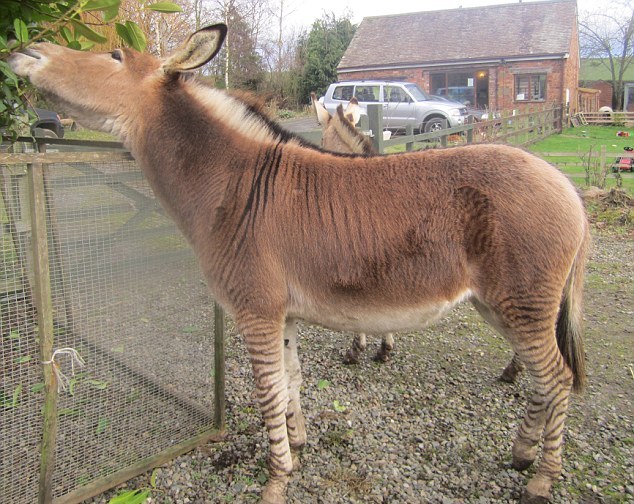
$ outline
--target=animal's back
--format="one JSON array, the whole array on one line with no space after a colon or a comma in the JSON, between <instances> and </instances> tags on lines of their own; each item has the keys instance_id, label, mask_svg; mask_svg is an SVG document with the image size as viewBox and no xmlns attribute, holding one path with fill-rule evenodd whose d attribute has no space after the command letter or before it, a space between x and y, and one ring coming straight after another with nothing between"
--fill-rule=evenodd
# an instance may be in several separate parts
<instances>
[{"instance_id":1,"label":"animal's back","mask_svg":"<svg viewBox=\"0 0 634 504\"><path fill-rule=\"evenodd\" d=\"M479 289L479 276L497 271L498 275L538 279L538 271L556 248L562 252L556 257L569 257L579 245L583 225L581 203L572 186L555 168L522 150L500 146L475 146L391 156L365 158L327 157L326 163L313 171L308 165L291 189L293 201L283 210L289 212L279 236L271 236L273 240L284 239L285 271L296 297L326 308L349 310L355 306L408 305L420 308L419 301L431 295L439 300L451 300L464 297L469 289ZM560 243L551 242L554 234Z\"/></svg>"}]
</instances>

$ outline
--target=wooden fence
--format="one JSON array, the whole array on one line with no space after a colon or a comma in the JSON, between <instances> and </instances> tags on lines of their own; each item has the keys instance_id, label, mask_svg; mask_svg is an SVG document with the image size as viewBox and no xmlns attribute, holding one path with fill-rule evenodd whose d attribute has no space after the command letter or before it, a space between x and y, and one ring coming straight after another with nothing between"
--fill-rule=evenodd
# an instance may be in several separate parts
<instances>
[{"instance_id":1,"label":"wooden fence","mask_svg":"<svg viewBox=\"0 0 634 504\"><path fill-rule=\"evenodd\" d=\"M625 127L634 125L634 112L624 112L620 111L610 112L600 112L581 112L574 115L570 118L571 124L576 127L590 124L591 125L600 125L621 126Z\"/></svg>"},{"instance_id":2,"label":"wooden fence","mask_svg":"<svg viewBox=\"0 0 634 504\"><path fill-rule=\"evenodd\" d=\"M367 108L367 117L362 115L361 129L369 133L376 151L381 153L388 152L390 148L404 145L407 151L423 148L436 144L444 146L477 143L502 143L519 146L525 146L547 137L562 130L563 118L563 109L561 105L546 105L521 113L514 111L503 112L493 119L482 121L471 121L461 126L444 129L438 132L414 134L412 126L406 128L403 135L399 132L390 139L384 140L382 132L386 129L383 125L381 104L369 104Z\"/></svg>"},{"instance_id":3,"label":"wooden fence","mask_svg":"<svg viewBox=\"0 0 634 504\"><path fill-rule=\"evenodd\" d=\"M611 173L620 176L625 172L631 173L634 166L634 152L620 151L608 151L604 144L594 149L590 149L586 152L535 152L535 154L563 170L570 176L574 178L584 178L584 185L588 186L595 185L601 187Z\"/></svg>"}]
</instances>

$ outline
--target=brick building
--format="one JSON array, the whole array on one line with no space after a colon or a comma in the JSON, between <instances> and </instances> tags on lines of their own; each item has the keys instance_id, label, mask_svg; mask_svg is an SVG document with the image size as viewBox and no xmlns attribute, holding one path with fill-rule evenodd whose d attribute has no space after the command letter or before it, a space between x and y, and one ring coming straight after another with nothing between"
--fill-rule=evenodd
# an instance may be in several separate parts
<instances>
[{"instance_id":1,"label":"brick building","mask_svg":"<svg viewBox=\"0 0 634 504\"><path fill-rule=\"evenodd\" d=\"M521 110L538 103L565 103L575 112L580 64L576 0L552 0L536 2L522 2L510 4L363 18L338 67L338 80L386 79L415 82L428 93L452 98L477 108L493 110Z\"/></svg>"}]
</instances>

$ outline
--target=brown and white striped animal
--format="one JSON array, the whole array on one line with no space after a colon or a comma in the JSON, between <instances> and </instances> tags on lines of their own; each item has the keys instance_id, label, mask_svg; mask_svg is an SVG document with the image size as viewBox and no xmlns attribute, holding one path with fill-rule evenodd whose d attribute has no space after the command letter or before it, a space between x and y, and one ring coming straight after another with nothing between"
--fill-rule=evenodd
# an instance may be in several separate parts
<instances>
[{"instance_id":1,"label":"brown and white striped animal","mask_svg":"<svg viewBox=\"0 0 634 504\"><path fill-rule=\"evenodd\" d=\"M250 353L259 404L270 438L270 477L262 493L263 502L282 503L296 457L291 454L307 441L299 394L301 377L294 320L301 319L341 330L387 332L419 328L462 301L470 300L482 315L506 337L533 377L536 389L513 445L513 467L525 470L536 458L539 439L543 435L542 458L524 493L524 502L544 502L561 470L562 433L571 389L582 390L585 379L581 329L581 301L588 226L581 201L569 181L549 164L519 149L498 145L480 145L386 156L354 156L322 152L284 134L240 101L220 91L206 89L181 75L206 63L218 52L226 35L226 26L217 24L194 33L171 57L162 60L124 48L105 55L78 52L46 43L10 56L10 66L86 126L116 133L132 151L159 199L193 246L213 296L231 313Z\"/></svg>"}]
</instances>

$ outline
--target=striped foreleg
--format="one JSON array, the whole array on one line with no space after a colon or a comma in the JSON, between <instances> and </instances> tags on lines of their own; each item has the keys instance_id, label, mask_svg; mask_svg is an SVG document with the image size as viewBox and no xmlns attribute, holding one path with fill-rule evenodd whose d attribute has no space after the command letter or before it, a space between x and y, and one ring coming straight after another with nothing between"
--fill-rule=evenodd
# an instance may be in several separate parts
<instances>
[{"instance_id":1,"label":"striped foreleg","mask_svg":"<svg viewBox=\"0 0 634 504\"><path fill-rule=\"evenodd\" d=\"M268 504L284 504L286 489L293 466L287 428L287 407L289 403L289 391L284 363L284 331L281 323L277 324L267 320L257 319L246 323L238 323L246 342L252 364L257 397L262 416L268 433L270 447L269 460L269 479L262 493L262 502Z\"/></svg>"}]
</instances>

